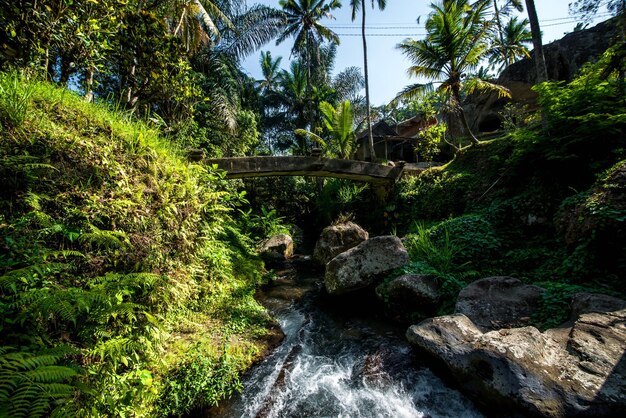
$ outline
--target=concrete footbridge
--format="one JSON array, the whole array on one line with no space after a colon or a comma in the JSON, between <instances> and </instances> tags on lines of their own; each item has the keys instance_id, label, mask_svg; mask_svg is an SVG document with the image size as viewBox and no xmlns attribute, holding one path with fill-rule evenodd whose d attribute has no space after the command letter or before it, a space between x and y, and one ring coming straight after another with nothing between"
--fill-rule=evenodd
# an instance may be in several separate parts
<instances>
[{"instance_id":1,"label":"concrete footbridge","mask_svg":"<svg viewBox=\"0 0 626 418\"><path fill-rule=\"evenodd\" d=\"M208 159L204 161L211 165L215 165L226 172L226 178L240 178L282 176L307 176L340 178L366 182L381 186L392 184L401 176L404 169L404 164L400 163L394 166L351 160L335 159L306 156L257 156L253 157L240 157L213 159Z\"/></svg>"}]
</instances>

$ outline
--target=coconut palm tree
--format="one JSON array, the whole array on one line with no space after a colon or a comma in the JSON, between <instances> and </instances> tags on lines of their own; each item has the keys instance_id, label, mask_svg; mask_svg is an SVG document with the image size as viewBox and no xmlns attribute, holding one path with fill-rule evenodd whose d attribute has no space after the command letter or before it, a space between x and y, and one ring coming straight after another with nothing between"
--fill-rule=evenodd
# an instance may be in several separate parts
<instances>
[{"instance_id":1,"label":"coconut palm tree","mask_svg":"<svg viewBox=\"0 0 626 418\"><path fill-rule=\"evenodd\" d=\"M307 137L318 143L328 156L337 156L344 159L349 159L352 155L354 151L356 142L356 135L354 129L354 124L352 108L350 101L346 100L339 104L336 108L327 102L320 103L320 110L323 115L324 122L327 132L327 140L315 133L301 129L295 131L297 135Z\"/></svg>"},{"instance_id":2,"label":"coconut palm tree","mask_svg":"<svg viewBox=\"0 0 626 418\"><path fill-rule=\"evenodd\" d=\"M332 18L331 11L341 6L340 0L280 0L279 4L286 16L286 26L284 32L277 38L276 45L280 44L290 37L295 38L291 53L301 58L306 67L308 84L310 84L315 74L315 69L321 61L320 48L324 41L339 44L339 36L320 22L323 17Z\"/></svg>"},{"instance_id":3,"label":"coconut palm tree","mask_svg":"<svg viewBox=\"0 0 626 418\"><path fill-rule=\"evenodd\" d=\"M500 71L521 58L530 58L530 54L526 44L532 43L532 34L528 28L529 22L526 18L519 22L518 17L512 17L503 28L499 36L495 37L488 52L490 63L494 66L500 63Z\"/></svg>"},{"instance_id":4,"label":"coconut palm tree","mask_svg":"<svg viewBox=\"0 0 626 418\"><path fill-rule=\"evenodd\" d=\"M277 111L269 121L285 126L289 126L292 129L305 126L308 118L307 112L308 106L308 91L306 74L306 70L299 60L293 60L290 66L290 70L282 72L280 78L280 87L276 93L276 99L275 99ZM296 139L298 152L304 153L307 148L304 137L298 136Z\"/></svg>"},{"instance_id":5,"label":"coconut palm tree","mask_svg":"<svg viewBox=\"0 0 626 418\"><path fill-rule=\"evenodd\" d=\"M373 139L371 123L370 107L369 84L368 70L367 47L365 31L366 13L365 0L351 0L352 14L352 21L354 21L356 17L356 13L361 9L362 37L364 64L365 90L366 94L365 96L366 100L366 116L368 136L368 149L371 161L375 161L375 152L373 143ZM375 2L380 10L384 10L386 6L386 0L371 0L372 8L375 8Z\"/></svg>"},{"instance_id":6,"label":"coconut palm tree","mask_svg":"<svg viewBox=\"0 0 626 418\"><path fill-rule=\"evenodd\" d=\"M247 8L244 2L225 0L220 0L212 3L221 7L227 20L216 21L215 29L219 34L219 38L212 38L211 42L205 44L193 55L191 62L194 70L204 75L203 89L209 98L209 106L214 114L220 117L229 131L235 132L237 128L236 117L247 83L247 79L240 69L240 60L277 36L284 23L284 16L281 12L269 7L259 5Z\"/></svg>"},{"instance_id":7,"label":"coconut palm tree","mask_svg":"<svg viewBox=\"0 0 626 418\"><path fill-rule=\"evenodd\" d=\"M504 31L501 18L504 14L504 16L508 16L513 9L519 12L523 11L521 0L505 0L501 5L499 0L493 0L494 16L495 26L496 24L497 35L502 45L504 42Z\"/></svg>"},{"instance_id":8,"label":"coconut palm tree","mask_svg":"<svg viewBox=\"0 0 626 418\"><path fill-rule=\"evenodd\" d=\"M280 73L280 64L282 60L280 56L273 60L270 51L261 52L260 58L260 62L263 78L257 81L257 85L261 90L262 93L270 92L274 90L275 85L277 84Z\"/></svg>"},{"instance_id":9,"label":"coconut palm tree","mask_svg":"<svg viewBox=\"0 0 626 418\"><path fill-rule=\"evenodd\" d=\"M174 16L178 17L176 26L173 29L173 34L181 37L188 52L192 54L199 50L202 45L210 42L212 38L219 38L220 33L217 25L215 19L219 19L232 27L232 24L215 0L176 0L172 3Z\"/></svg>"},{"instance_id":10,"label":"coconut palm tree","mask_svg":"<svg viewBox=\"0 0 626 418\"><path fill-rule=\"evenodd\" d=\"M461 104L461 91L463 87L469 92L476 90L495 90L501 95L509 95L505 88L477 78L466 79L469 73L476 69L488 50L486 35L488 27L485 17L490 0L480 0L470 4L469 0L446 0L431 5L432 11L425 24L427 35L423 40L406 40L397 46L414 64L408 70L409 75L430 79L429 83L420 83L408 86L395 99L413 99L433 90L436 83L437 90L447 95L452 105L458 112L463 126L470 138L472 145L479 142L471 131Z\"/></svg>"}]
</instances>

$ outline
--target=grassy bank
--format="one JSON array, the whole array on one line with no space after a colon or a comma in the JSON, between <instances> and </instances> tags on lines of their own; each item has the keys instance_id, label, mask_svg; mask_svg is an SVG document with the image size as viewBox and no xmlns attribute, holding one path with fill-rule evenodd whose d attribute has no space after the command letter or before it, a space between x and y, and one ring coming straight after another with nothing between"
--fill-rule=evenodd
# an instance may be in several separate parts
<instances>
[{"instance_id":1,"label":"grassy bank","mask_svg":"<svg viewBox=\"0 0 626 418\"><path fill-rule=\"evenodd\" d=\"M0 344L0 416L29 417L55 412L73 416L175 416L202 405L212 405L240 388L239 375L261 355L272 333L270 316L252 297L260 277L263 265L252 253L250 240L238 230L230 215L238 196L229 190L221 175L208 167L188 163L178 150L148 125L100 105L88 104L71 92L46 83L26 82L16 74L0 74L0 179Z\"/></svg>"}]
</instances>

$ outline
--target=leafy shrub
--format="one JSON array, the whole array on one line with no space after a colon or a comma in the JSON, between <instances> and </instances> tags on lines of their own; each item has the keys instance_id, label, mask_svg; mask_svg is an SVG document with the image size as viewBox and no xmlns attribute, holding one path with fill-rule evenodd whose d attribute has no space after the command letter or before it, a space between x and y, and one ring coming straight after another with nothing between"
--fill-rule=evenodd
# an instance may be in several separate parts
<instances>
[{"instance_id":1,"label":"leafy shrub","mask_svg":"<svg viewBox=\"0 0 626 418\"><path fill-rule=\"evenodd\" d=\"M398 223L405 228L411 225L415 219L439 219L461 214L465 209L466 203L462 197L466 193L467 184L470 179L466 173L454 173L437 169L432 169L423 173L418 177L411 177L401 180L396 184L394 197L399 215Z\"/></svg>"},{"instance_id":2,"label":"leafy shrub","mask_svg":"<svg viewBox=\"0 0 626 418\"><path fill-rule=\"evenodd\" d=\"M527 105L524 105L509 103L504 106L503 110L500 114L502 121L503 128L508 132L512 132L522 127L526 126L533 121L533 113L531 113Z\"/></svg>"},{"instance_id":3,"label":"leafy shrub","mask_svg":"<svg viewBox=\"0 0 626 418\"><path fill-rule=\"evenodd\" d=\"M284 223L285 218L278 215L276 209L268 209L262 205L260 214L254 214L250 208L246 211L240 210L239 223L244 231L257 241L262 240L273 235L280 234L291 234L290 226Z\"/></svg>"},{"instance_id":4,"label":"leafy shrub","mask_svg":"<svg viewBox=\"0 0 626 418\"><path fill-rule=\"evenodd\" d=\"M539 93L539 102L551 128L551 135L542 139L538 152L543 154L545 159L552 162L552 173L563 177L564 183L578 190L586 189L595 180L593 174L608 168L624 156L624 132L626 128L626 101L624 97L624 82L623 75L624 65L623 43L607 50L597 62L587 64L582 68L578 77L568 84L552 82L543 83L533 88ZM582 179L585 183L577 184L573 179ZM566 165L564 169L554 165Z\"/></svg>"},{"instance_id":5,"label":"leafy shrub","mask_svg":"<svg viewBox=\"0 0 626 418\"><path fill-rule=\"evenodd\" d=\"M537 282L535 284L547 290L542 296L541 304L531 319L539 329L544 329L553 328L563 323L569 317L571 299L574 294L580 292L603 293L612 293L600 288L591 288L583 286L559 282Z\"/></svg>"},{"instance_id":6,"label":"leafy shrub","mask_svg":"<svg viewBox=\"0 0 626 418\"><path fill-rule=\"evenodd\" d=\"M415 150L425 161L432 161L440 150L440 146L443 142L443 139L447 129L446 123L441 123L430 126L428 128L419 131L417 144Z\"/></svg>"},{"instance_id":7,"label":"leafy shrub","mask_svg":"<svg viewBox=\"0 0 626 418\"><path fill-rule=\"evenodd\" d=\"M619 63L621 44L608 49L598 62L587 64L581 69L579 76L570 83L564 86L557 82L546 82L534 87L539 94L539 102L551 126L561 132L575 133L578 138L571 138L577 141L591 136L599 140L607 140L622 133L626 124L626 102L624 98L624 80L619 76L620 68L624 68L623 55Z\"/></svg>"},{"instance_id":8,"label":"leafy shrub","mask_svg":"<svg viewBox=\"0 0 626 418\"><path fill-rule=\"evenodd\" d=\"M175 370L167 377L167 384L164 389L165 395L159 403L159 412L164 416L179 416L187 414L196 408L206 406L216 406L221 399L229 397L234 393L242 389L236 364L226 353L217 358L213 358L197 353Z\"/></svg>"},{"instance_id":9,"label":"leafy shrub","mask_svg":"<svg viewBox=\"0 0 626 418\"><path fill-rule=\"evenodd\" d=\"M366 184L356 184L352 181L340 179L332 179L324 180L323 186L317 195L315 201L315 206L322 223L328 224L338 217L341 212L358 213L362 208L363 203L367 198L366 192L370 186Z\"/></svg>"},{"instance_id":10,"label":"leafy shrub","mask_svg":"<svg viewBox=\"0 0 626 418\"><path fill-rule=\"evenodd\" d=\"M455 253L455 251L451 244L447 230L442 228L443 239L436 241L432 239L431 232L426 227L421 224L415 224L415 232L404 237L403 242L409 254L410 259L422 262L429 266L439 274L444 274L452 271L452 264Z\"/></svg>"},{"instance_id":11,"label":"leafy shrub","mask_svg":"<svg viewBox=\"0 0 626 418\"><path fill-rule=\"evenodd\" d=\"M455 218L437 224L430 229L431 240L439 245L450 246L454 249L454 260L458 265L468 263L478 266L482 260L487 260L498 255L498 251L501 247L501 243L494 228L490 222L481 215L466 215Z\"/></svg>"}]
</instances>

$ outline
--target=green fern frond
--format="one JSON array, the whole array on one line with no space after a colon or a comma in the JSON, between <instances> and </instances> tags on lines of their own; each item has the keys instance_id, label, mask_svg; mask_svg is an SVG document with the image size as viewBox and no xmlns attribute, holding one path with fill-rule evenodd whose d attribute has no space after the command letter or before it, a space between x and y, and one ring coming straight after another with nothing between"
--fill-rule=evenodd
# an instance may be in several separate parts
<instances>
[{"instance_id":1,"label":"green fern frond","mask_svg":"<svg viewBox=\"0 0 626 418\"><path fill-rule=\"evenodd\" d=\"M47 263L44 265L32 265L12 270L0 276L0 290L7 292L16 293L24 289L24 287L31 286L38 280L42 279L42 278L65 270L68 266L63 263Z\"/></svg>"},{"instance_id":2,"label":"green fern frond","mask_svg":"<svg viewBox=\"0 0 626 418\"><path fill-rule=\"evenodd\" d=\"M105 341L101 341L92 349L87 351L87 356L92 357L96 357L100 359L100 361L108 361L112 362L114 366L125 362L125 359L137 353L143 349L142 345L130 338L117 336Z\"/></svg>"},{"instance_id":3,"label":"green fern frond","mask_svg":"<svg viewBox=\"0 0 626 418\"><path fill-rule=\"evenodd\" d=\"M71 368L58 365L69 351L62 348L41 353L30 353L15 351L15 347L0 347L0 416L20 417L39 417L48 414L62 401L72 399L76 388L66 383L77 375L77 371Z\"/></svg>"},{"instance_id":4,"label":"green fern frond","mask_svg":"<svg viewBox=\"0 0 626 418\"><path fill-rule=\"evenodd\" d=\"M66 367L53 365L46 366L42 366L35 369L23 373L23 376L33 382L42 383L63 381L76 375L75 371ZM58 393L58 388L50 393ZM54 388L48 388L52 390Z\"/></svg>"},{"instance_id":5,"label":"green fern frond","mask_svg":"<svg viewBox=\"0 0 626 418\"><path fill-rule=\"evenodd\" d=\"M85 256L82 252L75 250L62 250L60 251L51 251L47 253L45 259L49 257L57 258L61 257L65 258L76 257L84 258Z\"/></svg>"},{"instance_id":6,"label":"green fern frond","mask_svg":"<svg viewBox=\"0 0 626 418\"><path fill-rule=\"evenodd\" d=\"M55 319L76 325L78 319L81 305L77 302L84 296L85 292L77 288L73 288L68 290L49 288L44 288L40 289L33 289L19 294L17 299L12 305L23 310L23 317L31 316L45 320Z\"/></svg>"},{"instance_id":7,"label":"green fern frond","mask_svg":"<svg viewBox=\"0 0 626 418\"><path fill-rule=\"evenodd\" d=\"M33 210L26 215L27 217L41 226L45 228L52 226L54 222L53 218L47 214L39 210Z\"/></svg>"},{"instance_id":8,"label":"green fern frond","mask_svg":"<svg viewBox=\"0 0 626 418\"><path fill-rule=\"evenodd\" d=\"M83 244L87 244L91 247L96 247L100 249L124 249L131 246L130 242L127 236L124 232L119 231L101 230L95 227L92 227L92 232L84 233L78 237L78 241Z\"/></svg>"},{"instance_id":9,"label":"green fern frond","mask_svg":"<svg viewBox=\"0 0 626 418\"><path fill-rule=\"evenodd\" d=\"M22 165L23 168L30 169L51 169L56 171L60 171L57 168L50 164L40 163L27 163Z\"/></svg>"},{"instance_id":10,"label":"green fern frond","mask_svg":"<svg viewBox=\"0 0 626 418\"><path fill-rule=\"evenodd\" d=\"M41 196L31 192L27 192L24 197L23 199L24 201L32 210L41 211L41 206L40 199L41 201Z\"/></svg>"}]
</instances>

